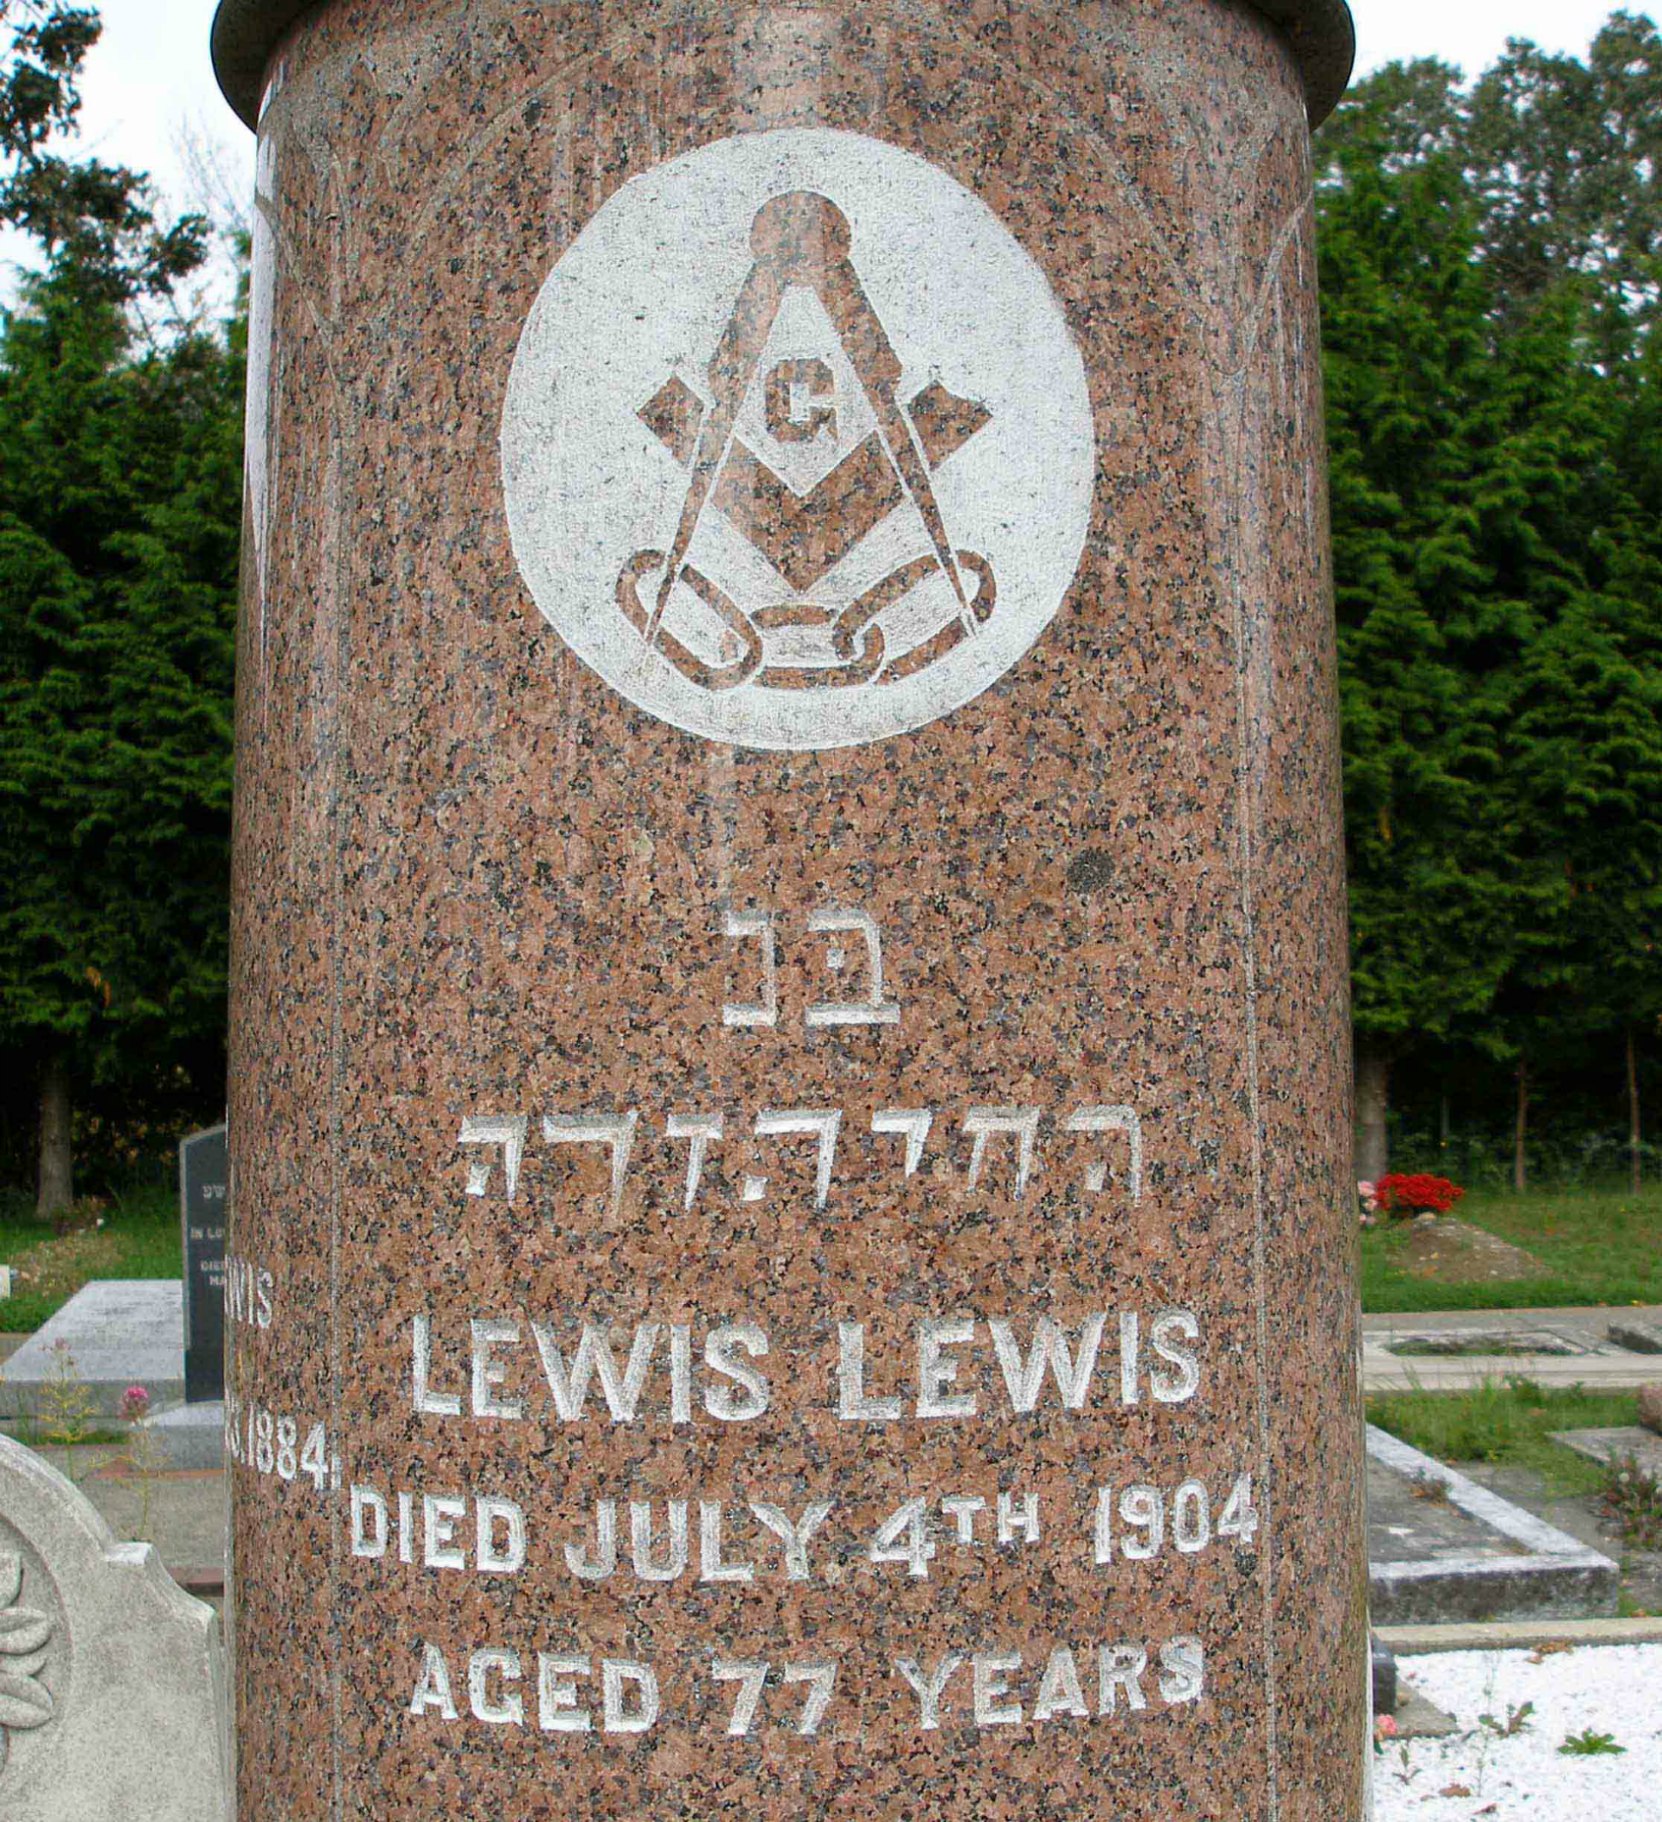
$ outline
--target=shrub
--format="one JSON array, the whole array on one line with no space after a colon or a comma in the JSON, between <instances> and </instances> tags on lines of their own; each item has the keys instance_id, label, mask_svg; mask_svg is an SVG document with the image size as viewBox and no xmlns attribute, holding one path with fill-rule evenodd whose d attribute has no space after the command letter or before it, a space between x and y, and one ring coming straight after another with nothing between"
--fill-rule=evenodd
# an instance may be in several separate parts
<instances>
[{"instance_id":1,"label":"shrub","mask_svg":"<svg viewBox=\"0 0 1662 1822\"><path fill-rule=\"evenodd\" d=\"M1465 1194L1464 1189L1445 1178L1429 1174L1389 1174L1379 1179L1374 1187L1379 1206L1393 1215L1405 1216L1422 1213L1447 1214Z\"/></svg>"}]
</instances>

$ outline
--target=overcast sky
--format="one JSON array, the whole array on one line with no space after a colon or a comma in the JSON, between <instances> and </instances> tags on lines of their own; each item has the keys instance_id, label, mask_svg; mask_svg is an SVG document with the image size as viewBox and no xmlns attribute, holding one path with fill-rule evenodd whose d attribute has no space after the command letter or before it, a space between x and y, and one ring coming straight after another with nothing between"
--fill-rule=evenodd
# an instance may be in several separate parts
<instances>
[{"instance_id":1,"label":"overcast sky","mask_svg":"<svg viewBox=\"0 0 1662 1822\"><path fill-rule=\"evenodd\" d=\"M83 139L103 158L149 172L174 208L199 208L203 200L188 144L204 149L233 195L252 185L251 138L231 116L213 84L206 46L216 0L102 0L105 35L90 57L84 86ZM1351 0L1359 35L1359 67L1364 70L1394 59L1436 55L1473 73L1497 56L1509 35L1528 37L1550 48L1581 53L1613 7L1612 0ZM18 256L18 246L0 239L0 263ZM1630 0L1630 10L1656 12L1642 0Z\"/></svg>"}]
</instances>

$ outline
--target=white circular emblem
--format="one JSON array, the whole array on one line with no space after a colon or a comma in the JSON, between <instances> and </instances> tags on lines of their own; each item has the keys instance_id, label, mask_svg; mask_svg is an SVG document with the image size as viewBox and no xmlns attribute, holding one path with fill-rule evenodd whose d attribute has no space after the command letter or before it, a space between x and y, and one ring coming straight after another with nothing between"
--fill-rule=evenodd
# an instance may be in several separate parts
<instances>
[{"instance_id":1,"label":"white circular emblem","mask_svg":"<svg viewBox=\"0 0 1662 1822\"><path fill-rule=\"evenodd\" d=\"M1043 273L977 196L922 159L867 136L805 128L721 140L627 181L596 213L551 272L526 321L510 376L502 427L503 482L513 551L536 605L574 651L634 705L685 730L746 747L803 750L861 744L920 727L980 695L1028 650L1057 612L1077 570L1089 522L1096 446L1083 363Z\"/></svg>"}]
</instances>

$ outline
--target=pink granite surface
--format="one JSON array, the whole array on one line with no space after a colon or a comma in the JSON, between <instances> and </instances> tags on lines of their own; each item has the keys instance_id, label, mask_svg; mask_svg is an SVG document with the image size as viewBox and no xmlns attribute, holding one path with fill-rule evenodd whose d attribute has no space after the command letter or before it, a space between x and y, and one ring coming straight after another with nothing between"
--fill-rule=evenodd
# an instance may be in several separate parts
<instances>
[{"instance_id":1,"label":"pink granite surface","mask_svg":"<svg viewBox=\"0 0 1662 1822\"><path fill-rule=\"evenodd\" d=\"M700 1816L1360 1822L1365 1645L1342 854L1307 122L1294 60L1258 12L1209 0L1029 5L383 4L315 8L274 61L260 139L247 574L240 649L232 1068L232 1399L239 1792L243 1820ZM770 751L686 732L612 686L551 625L511 544L500 439L514 357L548 275L627 180L735 136L828 126L910 153L984 205L1048 287L1079 363L1094 446L1077 566L1053 617L981 693L886 739ZM838 195L851 232L791 204L733 267L823 295L869 383L880 456L804 514L734 442L709 451L709 502L790 580L826 576L825 555L885 487L950 503L985 405L911 360L892 384L855 292L897 333L865 193ZM727 380L709 344L663 369L700 396L640 398L690 491ZM884 679L789 681L779 615L815 606L794 583L705 654L738 666L752 637L813 710ZM986 638L1019 595L1021 559L1002 562L995 606L961 546L945 644ZM827 911L860 911L880 941L890 1022L814 1023L808 1008L870 999L866 927L813 929ZM906 1508L929 1555L873 1561L873 1539ZM817 384L784 374L777 427L808 423ZM718 1118L689 1208L687 1120ZM1045 1321L1068 1347L1020 1408ZM585 1324L616 1372L571 1385ZM932 1115L910 1174L905 1132L873 1116ZM889 396L917 441L913 460L883 441ZM838 1112L829 1169L817 1128L768 1128ZM1062 505L1043 491L1010 507L1036 525ZM1255 1520L1219 1529L1246 1475ZM656 570L633 597L648 641ZM794 1551L756 1508L801 1528Z\"/></svg>"}]
</instances>

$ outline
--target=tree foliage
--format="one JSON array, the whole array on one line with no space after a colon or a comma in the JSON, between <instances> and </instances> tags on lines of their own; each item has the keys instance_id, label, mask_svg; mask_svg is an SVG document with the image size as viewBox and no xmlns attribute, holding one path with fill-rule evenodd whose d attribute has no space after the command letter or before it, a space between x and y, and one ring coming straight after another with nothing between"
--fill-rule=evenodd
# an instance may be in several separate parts
<instances>
[{"instance_id":1,"label":"tree foliage","mask_svg":"<svg viewBox=\"0 0 1662 1822\"><path fill-rule=\"evenodd\" d=\"M190 214L168 225L157 224L142 175L59 149L75 128L80 106L79 79L84 60L102 31L97 10L45 0L0 0L0 221L20 229L39 243L53 263L78 272L83 290L117 301L164 293L199 266L206 253L206 223Z\"/></svg>"},{"instance_id":2,"label":"tree foliage","mask_svg":"<svg viewBox=\"0 0 1662 1822\"><path fill-rule=\"evenodd\" d=\"M1583 61L1518 42L1472 82L1435 60L1387 67L1358 85L1316 142L1358 1053L1381 1096L1388 1064L1404 1097L1423 1079L1517 1081L1520 1113L1542 1071L1596 1071L1617 1102L1627 1073L1662 1066L1662 92L1662 36L1647 17L1615 13ZM0 0L0 219L34 236L44 267L0 329L0 1049L8 1078L33 1081L50 1059L87 1095L153 1105L170 1090L204 1116L219 1104L223 1037L232 643L240 467L241 334L184 328L155 341L139 317L203 257L200 219L161 220L140 175L77 154L78 79L99 26L93 9L41 0Z\"/></svg>"},{"instance_id":3,"label":"tree foliage","mask_svg":"<svg viewBox=\"0 0 1662 1822\"><path fill-rule=\"evenodd\" d=\"M62 1037L83 1044L94 1073L107 1075L138 1060L138 1051L213 1038L222 1019L231 678L239 468L240 358L224 343L201 336L134 360L120 310L85 298L69 271L39 283L0 341L0 830L0 866L9 882L0 924L0 1017L9 1036Z\"/></svg>"},{"instance_id":4,"label":"tree foliage","mask_svg":"<svg viewBox=\"0 0 1662 1822\"><path fill-rule=\"evenodd\" d=\"M1615 14L1583 63L1518 42L1473 85L1435 61L1386 68L1356 88L1317 147L1352 906L1355 1023L1363 1077L1380 1083L1385 1062L1431 1046L1508 1059L1519 1072L1521 1114L1532 1058L1608 1035L1613 1082L1618 1036L1655 1032L1662 1005L1662 546L1658 535L1659 309L1662 239L1662 40L1652 22Z\"/></svg>"},{"instance_id":5,"label":"tree foliage","mask_svg":"<svg viewBox=\"0 0 1662 1822\"><path fill-rule=\"evenodd\" d=\"M99 27L93 12L62 6L4 4L0 22L11 33L0 84L0 215L36 236L44 263L0 328L0 879L0 1049L14 1078L45 1081L55 1095L105 1088L140 1104L170 1083L218 1101L223 1054L232 666L240 497L241 334L185 328L158 345L138 332L134 300L163 293L201 259L201 224L191 217L160 227L140 177L58 150L78 108L77 73ZM67 1195L67 1162L48 1179L43 1156L42 1202Z\"/></svg>"}]
</instances>

